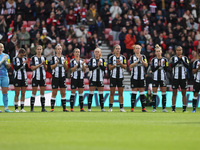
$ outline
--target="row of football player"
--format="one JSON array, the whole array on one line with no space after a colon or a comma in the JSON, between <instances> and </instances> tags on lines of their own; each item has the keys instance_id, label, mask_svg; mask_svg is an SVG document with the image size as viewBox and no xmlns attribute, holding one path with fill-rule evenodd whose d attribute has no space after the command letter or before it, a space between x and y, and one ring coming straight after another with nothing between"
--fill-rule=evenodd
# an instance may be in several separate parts
<instances>
[{"instance_id":1,"label":"row of football player","mask_svg":"<svg viewBox=\"0 0 200 150\"><path fill-rule=\"evenodd\" d=\"M71 111L73 111L74 99L75 92L77 88L79 93L80 111L85 111L83 108L83 94L84 84L83 80L86 67L91 71L89 87L90 92L88 100L88 111L91 111L92 96L96 87L98 88L101 106L101 111L105 111L103 98L103 76L106 66L105 60L101 56L101 48L96 48L94 52L94 58L91 58L87 67L84 60L80 58L80 50L75 47L74 52L75 58L70 61L71 75L71 95L70 99ZM145 82L144 73L145 69L148 65L145 55L141 55L141 45L134 45L133 50L135 54L130 58L131 78L132 95L131 98L131 111L134 111L137 90L140 92L140 98L142 105L142 111L146 112L144 104L144 92ZM121 47L117 44L114 48L114 54L109 57L109 69L111 73L110 80L110 88L109 111L112 111L112 104L114 100L114 95L116 86L118 87L120 111L124 113L123 104L123 79L124 77L123 73L127 66L126 63L126 58L122 55L120 55ZM51 66L53 78L52 79L52 87L51 110L53 113L57 92L59 86L61 92L63 111L68 111L66 108L66 102L65 93L66 89L65 74L65 70L69 67L64 56L62 56L62 47L58 44L56 47L56 55L52 57L50 66ZM175 111L177 88L180 86L182 90L183 100L183 112L186 112L186 70L188 67L189 62L186 56L182 56L182 49L179 45L176 50L176 55L171 58L171 66L173 70L173 84L172 111ZM160 46L156 44L155 51L156 57L152 59L151 66L153 74L153 112L156 112L156 93L159 86L160 86L162 93L163 112L166 112L166 89L165 78L167 69L169 64L166 58L162 57L162 50ZM47 65L47 62L44 56L42 56L42 46L37 46L36 51L36 55L31 58L31 68L33 71L33 78L32 82L33 90L31 98L31 111L33 111L37 87L40 86L42 110L45 113L45 101L44 92L46 84L45 81ZM24 112L24 100L27 83L26 78L27 80L25 66L28 61L25 57L25 50L20 48L19 54L13 60L13 66L15 70L15 84L14 82L15 90L15 111L19 113L18 106L18 99L19 93L21 90L21 111ZM200 79L199 70L199 60L194 62L193 71L195 75L194 94L193 104L194 108L193 112L196 112L196 103L199 90L199 77ZM9 68L9 58L5 59L2 59L2 64Z\"/></svg>"}]
</instances>

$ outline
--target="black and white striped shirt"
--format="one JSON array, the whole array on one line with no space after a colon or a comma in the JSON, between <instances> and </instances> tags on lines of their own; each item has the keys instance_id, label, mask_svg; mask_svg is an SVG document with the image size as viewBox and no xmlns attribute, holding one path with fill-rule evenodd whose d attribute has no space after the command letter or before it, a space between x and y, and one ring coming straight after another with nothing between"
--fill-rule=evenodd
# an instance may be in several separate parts
<instances>
[{"instance_id":1,"label":"black and white striped shirt","mask_svg":"<svg viewBox=\"0 0 200 150\"><path fill-rule=\"evenodd\" d=\"M156 81L162 81L166 80L166 74L167 70L169 63L168 65L168 60L164 57L163 57L160 59L159 59L156 57L154 57L151 61L151 69L153 73L153 80ZM159 65L160 62L160 67ZM164 65L163 63L164 61Z\"/></svg>"},{"instance_id":2,"label":"black and white striped shirt","mask_svg":"<svg viewBox=\"0 0 200 150\"><path fill-rule=\"evenodd\" d=\"M187 57L185 56L181 57L183 58L178 58L177 56L173 56L171 59L171 64L173 76L173 79L187 79L187 69L189 66L189 62Z\"/></svg>"},{"instance_id":3,"label":"black and white striped shirt","mask_svg":"<svg viewBox=\"0 0 200 150\"><path fill-rule=\"evenodd\" d=\"M65 76L65 70L64 65L65 57L64 56L60 56L62 57L58 58L59 62L56 67L52 70L52 73L53 77L58 78L66 77ZM53 56L51 61L50 64L53 65L57 63L57 56Z\"/></svg>"},{"instance_id":4,"label":"black and white striped shirt","mask_svg":"<svg viewBox=\"0 0 200 150\"><path fill-rule=\"evenodd\" d=\"M71 77L74 79L84 79L84 75L83 66L82 64L83 60L81 59L80 58L78 63L76 60L77 59L72 59L70 62L70 67L72 68L76 66L77 64L77 69L73 72L71 73Z\"/></svg>"},{"instance_id":5,"label":"black and white striped shirt","mask_svg":"<svg viewBox=\"0 0 200 150\"><path fill-rule=\"evenodd\" d=\"M131 78L135 80L144 80L145 78L145 67L142 63L140 59L139 61L136 65L136 66L132 68L131 73ZM138 58L134 55L132 55L129 60L130 65L131 64L137 62L139 58ZM143 61L146 62L147 62L147 60L145 55L142 55Z\"/></svg>"},{"instance_id":6,"label":"black and white striped shirt","mask_svg":"<svg viewBox=\"0 0 200 150\"><path fill-rule=\"evenodd\" d=\"M34 70L33 71L33 79L40 80L46 80L46 72L44 66L45 65L41 65L41 66ZM45 61L47 65L47 61L45 57L43 56L42 55L39 59L36 55L31 58L30 66L36 66L40 64L44 61Z\"/></svg>"},{"instance_id":7,"label":"black and white striped shirt","mask_svg":"<svg viewBox=\"0 0 200 150\"><path fill-rule=\"evenodd\" d=\"M90 80L95 82L97 81L101 81L102 83L104 76L104 72L106 67L106 63L104 59L102 58L98 59L98 60L94 58L91 58L88 64L89 70L91 71L90 74ZM101 61L101 65L99 66L98 67L98 62Z\"/></svg>"},{"instance_id":8,"label":"black and white striped shirt","mask_svg":"<svg viewBox=\"0 0 200 150\"><path fill-rule=\"evenodd\" d=\"M27 80L26 67L26 63L22 64L27 58L26 57L20 58L16 56L16 57L13 58L13 62L14 72L14 79L19 80L24 80L22 81Z\"/></svg>"},{"instance_id":9,"label":"black and white striped shirt","mask_svg":"<svg viewBox=\"0 0 200 150\"><path fill-rule=\"evenodd\" d=\"M200 70L199 70L194 74L194 78L195 82L200 83ZM193 69L197 69L198 68L200 64L200 60L197 60L193 62Z\"/></svg>"},{"instance_id":10,"label":"black and white striped shirt","mask_svg":"<svg viewBox=\"0 0 200 150\"><path fill-rule=\"evenodd\" d=\"M117 60L118 59L122 62L120 63L126 64L126 60L125 56L121 55L117 58L116 56L115 55L111 55L109 58L109 64L114 65L116 65L116 67L114 69L110 70L110 77L113 78L118 78L116 79L121 78L119 79L124 78L124 68L123 68L119 65L117 65Z\"/></svg>"}]
</instances>

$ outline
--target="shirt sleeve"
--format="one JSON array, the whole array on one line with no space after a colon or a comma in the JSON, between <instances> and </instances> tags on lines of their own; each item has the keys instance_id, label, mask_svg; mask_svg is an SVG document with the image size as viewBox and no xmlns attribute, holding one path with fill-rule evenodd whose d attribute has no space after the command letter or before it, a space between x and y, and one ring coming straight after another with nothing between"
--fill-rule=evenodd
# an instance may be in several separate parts
<instances>
[{"instance_id":1,"label":"shirt sleeve","mask_svg":"<svg viewBox=\"0 0 200 150\"><path fill-rule=\"evenodd\" d=\"M30 66L35 66L35 64L34 57L32 57L30 62Z\"/></svg>"}]
</instances>

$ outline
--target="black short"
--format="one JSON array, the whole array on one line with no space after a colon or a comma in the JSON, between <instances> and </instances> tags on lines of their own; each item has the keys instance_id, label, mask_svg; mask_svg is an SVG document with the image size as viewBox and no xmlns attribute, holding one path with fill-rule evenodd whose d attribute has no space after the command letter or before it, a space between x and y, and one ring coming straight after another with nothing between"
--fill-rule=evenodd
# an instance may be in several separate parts
<instances>
[{"instance_id":1,"label":"black short","mask_svg":"<svg viewBox=\"0 0 200 150\"><path fill-rule=\"evenodd\" d=\"M157 81L153 80L152 85L152 87L160 87L158 86L162 87L166 87L166 82L164 81Z\"/></svg>"},{"instance_id":2,"label":"black short","mask_svg":"<svg viewBox=\"0 0 200 150\"><path fill-rule=\"evenodd\" d=\"M71 78L71 89L82 88L84 88L84 79L77 79Z\"/></svg>"},{"instance_id":3,"label":"black short","mask_svg":"<svg viewBox=\"0 0 200 150\"><path fill-rule=\"evenodd\" d=\"M115 86L120 87L124 87L123 82L123 78L118 78L120 79L114 78L110 78L110 87L117 87Z\"/></svg>"},{"instance_id":4,"label":"black short","mask_svg":"<svg viewBox=\"0 0 200 150\"><path fill-rule=\"evenodd\" d=\"M57 89L58 87L62 88L66 88L67 87L66 84L66 78L65 77L59 78L57 78L53 77L52 80L52 89Z\"/></svg>"},{"instance_id":5,"label":"black short","mask_svg":"<svg viewBox=\"0 0 200 150\"><path fill-rule=\"evenodd\" d=\"M32 87L36 87L40 86L41 87L45 87L46 85L46 81L44 80L39 80L33 79L32 82Z\"/></svg>"},{"instance_id":6,"label":"black short","mask_svg":"<svg viewBox=\"0 0 200 150\"><path fill-rule=\"evenodd\" d=\"M146 81L144 80L137 80L131 79L131 88L142 88L146 86Z\"/></svg>"},{"instance_id":7,"label":"black short","mask_svg":"<svg viewBox=\"0 0 200 150\"><path fill-rule=\"evenodd\" d=\"M27 81L28 80L20 80L14 79L14 86L17 87L27 87L28 86Z\"/></svg>"},{"instance_id":8,"label":"black short","mask_svg":"<svg viewBox=\"0 0 200 150\"><path fill-rule=\"evenodd\" d=\"M194 82L193 91L195 93L199 93L200 89L200 83Z\"/></svg>"},{"instance_id":9,"label":"black short","mask_svg":"<svg viewBox=\"0 0 200 150\"><path fill-rule=\"evenodd\" d=\"M173 79L172 85L172 89L178 89L180 85L181 89L187 89L187 83L186 79Z\"/></svg>"},{"instance_id":10,"label":"black short","mask_svg":"<svg viewBox=\"0 0 200 150\"><path fill-rule=\"evenodd\" d=\"M89 84L89 86L102 87L104 87L104 85L103 81L97 81L99 82L91 81L90 79Z\"/></svg>"}]
</instances>

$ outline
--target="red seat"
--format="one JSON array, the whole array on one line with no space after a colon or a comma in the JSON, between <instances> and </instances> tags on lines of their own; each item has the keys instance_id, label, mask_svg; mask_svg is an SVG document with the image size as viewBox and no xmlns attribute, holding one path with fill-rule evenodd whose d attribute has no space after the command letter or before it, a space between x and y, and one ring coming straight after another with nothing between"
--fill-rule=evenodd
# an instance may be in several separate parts
<instances>
[{"instance_id":1,"label":"red seat","mask_svg":"<svg viewBox=\"0 0 200 150\"><path fill-rule=\"evenodd\" d=\"M28 68L31 69L30 62L31 62L31 58L28 58Z\"/></svg>"},{"instance_id":2,"label":"red seat","mask_svg":"<svg viewBox=\"0 0 200 150\"><path fill-rule=\"evenodd\" d=\"M26 27L26 31L29 32L31 29L31 27Z\"/></svg>"},{"instance_id":3,"label":"red seat","mask_svg":"<svg viewBox=\"0 0 200 150\"><path fill-rule=\"evenodd\" d=\"M110 40L109 43L109 44L112 48L113 44L113 41Z\"/></svg>"},{"instance_id":4,"label":"red seat","mask_svg":"<svg viewBox=\"0 0 200 150\"><path fill-rule=\"evenodd\" d=\"M109 41L113 41L113 36L111 35L109 35L108 39Z\"/></svg>"},{"instance_id":5,"label":"red seat","mask_svg":"<svg viewBox=\"0 0 200 150\"><path fill-rule=\"evenodd\" d=\"M120 42L121 41L113 41L113 46L117 45L118 44L119 46Z\"/></svg>"},{"instance_id":6,"label":"red seat","mask_svg":"<svg viewBox=\"0 0 200 150\"><path fill-rule=\"evenodd\" d=\"M88 91L89 89L89 85L85 85L84 87L85 88L83 89Z\"/></svg>"},{"instance_id":7,"label":"red seat","mask_svg":"<svg viewBox=\"0 0 200 150\"><path fill-rule=\"evenodd\" d=\"M67 85L67 90L70 91L71 91L71 86L69 85Z\"/></svg>"},{"instance_id":8,"label":"red seat","mask_svg":"<svg viewBox=\"0 0 200 150\"><path fill-rule=\"evenodd\" d=\"M104 79L103 83L104 81L104 85L107 85L108 84L108 80L106 79Z\"/></svg>"},{"instance_id":9,"label":"red seat","mask_svg":"<svg viewBox=\"0 0 200 150\"><path fill-rule=\"evenodd\" d=\"M27 84L32 84L32 79L27 78L29 79L27 79Z\"/></svg>"},{"instance_id":10,"label":"red seat","mask_svg":"<svg viewBox=\"0 0 200 150\"><path fill-rule=\"evenodd\" d=\"M27 77L28 79L32 79L32 72L27 72Z\"/></svg>"},{"instance_id":11,"label":"red seat","mask_svg":"<svg viewBox=\"0 0 200 150\"><path fill-rule=\"evenodd\" d=\"M108 39L109 35L110 34L105 34L105 39Z\"/></svg>"},{"instance_id":12,"label":"red seat","mask_svg":"<svg viewBox=\"0 0 200 150\"><path fill-rule=\"evenodd\" d=\"M69 85L71 84L71 79L66 78L66 84Z\"/></svg>"},{"instance_id":13,"label":"red seat","mask_svg":"<svg viewBox=\"0 0 200 150\"><path fill-rule=\"evenodd\" d=\"M89 80L85 78L84 80L84 84L87 85L89 85Z\"/></svg>"},{"instance_id":14,"label":"red seat","mask_svg":"<svg viewBox=\"0 0 200 150\"><path fill-rule=\"evenodd\" d=\"M104 86L104 91L110 91L110 87L108 86Z\"/></svg>"},{"instance_id":15,"label":"red seat","mask_svg":"<svg viewBox=\"0 0 200 150\"><path fill-rule=\"evenodd\" d=\"M13 91L14 89L14 85L9 85L9 90Z\"/></svg>"},{"instance_id":16,"label":"red seat","mask_svg":"<svg viewBox=\"0 0 200 150\"><path fill-rule=\"evenodd\" d=\"M23 21L23 25L21 26L26 27L27 27L27 21Z\"/></svg>"},{"instance_id":17,"label":"red seat","mask_svg":"<svg viewBox=\"0 0 200 150\"><path fill-rule=\"evenodd\" d=\"M31 91L32 91L32 86L30 85L29 84L26 90Z\"/></svg>"},{"instance_id":18,"label":"red seat","mask_svg":"<svg viewBox=\"0 0 200 150\"><path fill-rule=\"evenodd\" d=\"M50 78L46 78L46 83L47 85L51 85L52 80Z\"/></svg>"},{"instance_id":19,"label":"red seat","mask_svg":"<svg viewBox=\"0 0 200 150\"><path fill-rule=\"evenodd\" d=\"M46 78L52 78L52 74L48 72L46 72Z\"/></svg>"},{"instance_id":20,"label":"red seat","mask_svg":"<svg viewBox=\"0 0 200 150\"><path fill-rule=\"evenodd\" d=\"M88 64L90 59L85 59L86 64Z\"/></svg>"},{"instance_id":21,"label":"red seat","mask_svg":"<svg viewBox=\"0 0 200 150\"><path fill-rule=\"evenodd\" d=\"M47 85L45 89L46 90L51 91L52 90L52 86L51 85Z\"/></svg>"},{"instance_id":22,"label":"red seat","mask_svg":"<svg viewBox=\"0 0 200 150\"><path fill-rule=\"evenodd\" d=\"M28 21L27 26L30 27L31 25L35 25L36 21Z\"/></svg>"}]
</instances>

